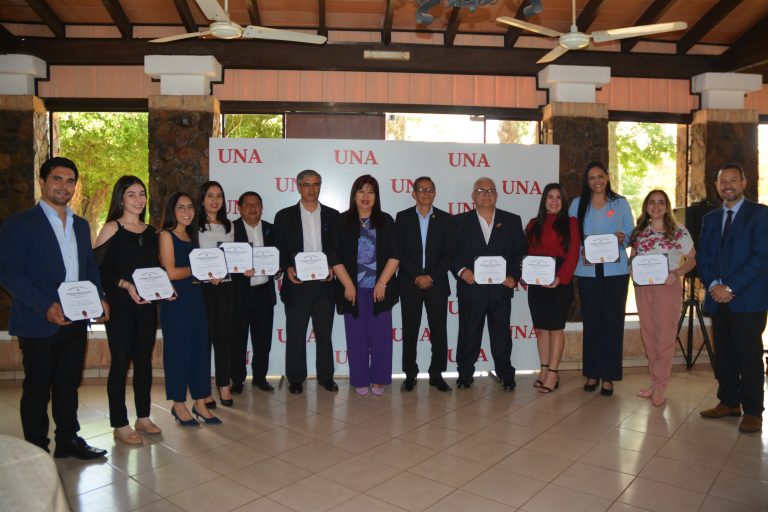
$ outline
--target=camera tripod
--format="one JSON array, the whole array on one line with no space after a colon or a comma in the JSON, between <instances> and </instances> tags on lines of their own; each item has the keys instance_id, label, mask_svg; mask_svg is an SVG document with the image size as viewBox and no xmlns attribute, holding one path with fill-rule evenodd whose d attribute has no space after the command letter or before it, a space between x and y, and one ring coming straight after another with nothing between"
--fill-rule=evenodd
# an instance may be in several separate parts
<instances>
[{"instance_id":1,"label":"camera tripod","mask_svg":"<svg viewBox=\"0 0 768 512\"><path fill-rule=\"evenodd\" d=\"M687 284L688 290L688 297L683 301L681 313L677 328L676 339L681 349L686 366L686 369L691 370L698 359L702 349L706 346L713 372L715 371L715 357L709 337L708 331L704 323L701 304L696 295L695 284L696 276L686 276L684 283L684 288ZM702 334L703 342L694 356L693 353L693 335L694 315L698 320L700 329ZM687 342L685 348L680 337L680 332L686 316L688 317L687 336Z\"/></svg>"}]
</instances>

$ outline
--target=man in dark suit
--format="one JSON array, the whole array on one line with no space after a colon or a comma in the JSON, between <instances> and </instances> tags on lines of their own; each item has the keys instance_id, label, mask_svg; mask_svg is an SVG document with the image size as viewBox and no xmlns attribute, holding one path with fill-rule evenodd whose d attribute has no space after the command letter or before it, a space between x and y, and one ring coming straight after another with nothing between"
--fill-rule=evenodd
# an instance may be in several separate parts
<instances>
[{"instance_id":1,"label":"man in dark suit","mask_svg":"<svg viewBox=\"0 0 768 512\"><path fill-rule=\"evenodd\" d=\"M527 251L527 243L519 216L496 208L497 190L493 180L486 177L476 180L472 194L476 209L453 217L457 247L452 268L457 279L457 294L459 305L459 328L457 348L458 388L469 388L473 380L474 366L479 356L484 325L487 316L491 350L497 376L501 379L502 390L511 391L515 388L515 369L511 364L512 342L510 332L511 301L515 287L521 275L521 262ZM501 284L480 284L475 281L475 259L482 257L503 257L506 264L506 276Z\"/></svg>"},{"instance_id":2,"label":"man in dark suit","mask_svg":"<svg viewBox=\"0 0 768 512\"><path fill-rule=\"evenodd\" d=\"M305 170L298 174L296 181L301 199L298 204L279 211L275 217L275 243L280 252L281 266L285 273L280 292L284 304L287 336L285 368L291 394L303 393L303 383L307 376L306 352L307 330L311 318L314 331L316 348L316 371L318 383L329 391L338 391L338 387L333 379L334 373L333 349L331 336L335 309L334 301L333 274L330 268L328 279L303 282L296 277L295 256L301 252L324 252L330 265L333 260L332 250L334 246L339 215L338 211L319 203L321 177L315 170Z\"/></svg>"},{"instance_id":3,"label":"man in dark suit","mask_svg":"<svg viewBox=\"0 0 768 512\"><path fill-rule=\"evenodd\" d=\"M274 309L276 298L274 283L274 276L247 276L243 274L232 274L235 297L233 342L231 346L232 389L233 393L241 393L246 376L246 355L248 335L250 330L252 349L252 385L264 391L274 391L273 387L266 379L269 363L269 355L271 350ZM238 203L241 217L233 222L234 232L234 242L245 242L257 247L274 247L274 233L272 224L262 220L263 204L261 196L254 191L247 191L240 196Z\"/></svg>"},{"instance_id":4,"label":"man in dark suit","mask_svg":"<svg viewBox=\"0 0 768 512\"><path fill-rule=\"evenodd\" d=\"M718 406L701 412L704 418L719 418L744 414L739 428L743 432L759 432L762 426L764 376L762 360L762 334L765 329L768 306L768 207L745 199L743 193L747 183L744 172L739 164L728 163L719 170L716 183L718 192L723 200L723 206L707 214L703 220L699 251L696 258L701 281L708 291L703 309L712 316L716 374L718 382Z\"/></svg>"},{"instance_id":5,"label":"man in dark suit","mask_svg":"<svg viewBox=\"0 0 768 512\"><path fill-rule=\"evenodd\" d=\"M51 395L56 445L54 456L60 458L72 456L81 459L103 458L107 450L90 447L77 433L80 428L77 419L78 389L82 374L86 343L87 322L66 319L56 291L62 282L91 281L102 295L99 272L91 246L88 222L73 214L68 204L74 193L79 171L70 159L58 157L48 160L41 166L39 176L41 200L35 207L8 218L0 229L0 283L12 296L9 333L18 337L22 354L25 374L20 405L20 413L25 440L47 451L50 440L48 436L49 422L47 408ZM108 305L102 300L105 320L108 316Z\"/></svg>"},{"instance_id":6,"label":"man in dark suit","mask_svg":"<svg viewBox=\"0 0 768 512\"><path fill-rule=\"evenodd\" d=\"M396 227L400 243L400 263L398 273L398 280L400 284L401 312L403 328L402 369L407 376L400 390L409 391L413 389L419 369L417 363L417 344L422 315L422 307L426 307L432 353L429 371L429 384L444 392L452 390L441 376L447 366L447 304L450 288L447 277L452 261L454 250L453 224L449 213L433 207L436 191L435 183L428 177L421 177L414 180L412 196L416 202L415 206L399 212L396 218Z\"/></svg>"}]
</instances>

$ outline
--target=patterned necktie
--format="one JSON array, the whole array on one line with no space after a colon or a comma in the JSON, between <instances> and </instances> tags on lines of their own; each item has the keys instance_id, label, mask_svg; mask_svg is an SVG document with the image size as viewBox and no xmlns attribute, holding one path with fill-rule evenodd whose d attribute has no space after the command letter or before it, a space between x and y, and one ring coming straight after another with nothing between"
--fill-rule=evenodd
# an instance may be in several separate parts
<instances>
[{"instance_id":1,"label":"patterned necktie","mask_svg":"<svg viewBox=\"0 0 768 512\"><path fill-rule=\"evenodd\" d=\"M723 245L727 237L733 218L733 210L727 210L727 217L723 228L721 242L721 246Z\"/></svg>"}]
</instances>

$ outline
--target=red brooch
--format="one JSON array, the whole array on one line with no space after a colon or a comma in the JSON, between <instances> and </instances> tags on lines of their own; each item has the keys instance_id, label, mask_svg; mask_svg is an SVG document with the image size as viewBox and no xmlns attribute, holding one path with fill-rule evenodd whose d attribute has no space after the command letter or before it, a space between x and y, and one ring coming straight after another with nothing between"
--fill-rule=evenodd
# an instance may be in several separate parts
<instances>
[{"instance_id":1,"label":"red brooch","mask_svg":"<svg viewBox=\"0 0 768 512\"><path fill-rule=\"evenodd\" d=\"M607 216L610 217L612 217L615 213L616 212L612 209L611 209L607 212Z\"/></svg>"}]
</instances>

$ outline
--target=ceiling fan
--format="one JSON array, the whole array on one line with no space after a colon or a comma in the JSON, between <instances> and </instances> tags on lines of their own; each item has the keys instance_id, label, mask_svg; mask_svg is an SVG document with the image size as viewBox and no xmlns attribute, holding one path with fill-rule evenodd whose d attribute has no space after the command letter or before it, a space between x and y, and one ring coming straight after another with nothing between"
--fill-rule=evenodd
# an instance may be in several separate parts
<instances>
[{"instance_id":1,"label":"ceiling fan","mask_svg":"<svg viewBox=\"0 0 768 512\"><path fill-rule=\"evenodd\" d=\"M575 0L572 0L572 24L568 33L563 33L544 27L509 17L498 17L497 21L525 30L552 37L559 37L559 45L541 58L536 63L550 63L570 50L582 49L590 45L590 41L603 42L643 36L687 29L686 22L670 22L598 31L587 34L579 31L576 25L576 9Z\"/></svg>"},{"instance_id":2,"label":"ceiling fan","mask_svg":"<svg viewBox=\"0 0 768 512\"><path fill-rule=\"evenodd\" d=\"M153 39L149 43L162 43L197 37L210 36L220 39L263 39L315 44L322 44L326 42L327 38L323 36L251 25L242 27L230 19L228 12L228 0L225 0L224 8L215 0L195 0L207 19L213 20L208 30Z\"/></svg>"}]
</instances>

